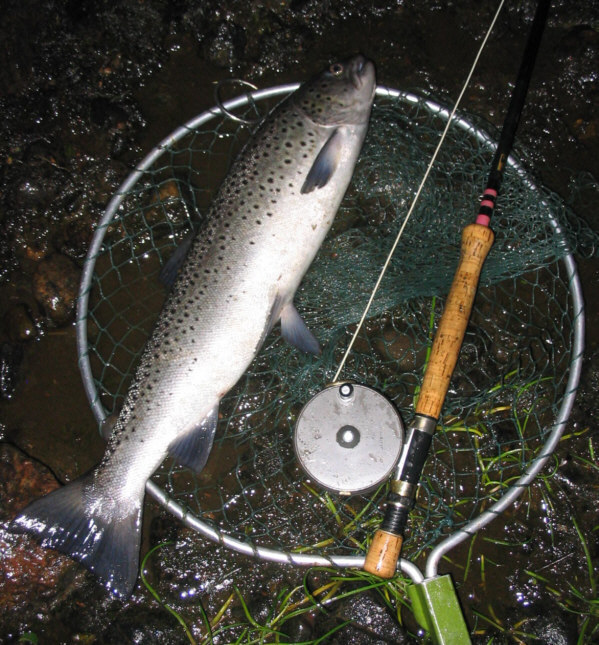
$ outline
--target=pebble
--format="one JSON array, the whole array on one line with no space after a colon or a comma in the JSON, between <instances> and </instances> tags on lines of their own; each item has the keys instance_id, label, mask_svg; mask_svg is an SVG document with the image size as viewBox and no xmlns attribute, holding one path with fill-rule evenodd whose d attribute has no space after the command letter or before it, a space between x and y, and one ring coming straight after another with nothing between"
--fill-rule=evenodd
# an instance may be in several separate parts
<instances>
[{"instance_id":1,"label":"pebble","mask_svg":"<svg viewBox=\"0 0 599 645\"><path fill-rule=\"evenodd\" d=\"M74 315L79 284L80 271L70 259L63 255L54 254L39 263L33 277L33 293L36 300L53 322L60 325L68 322Z\"/></svg>"},{"instance_id":2,"label":"pebble","mask_svg":"<svg viewBox=\"0 0 599 645\"><path fill-rule=\"evenodd\" d=\"M8 309L4 322L10 338L14 341L24 341L36 338L38 331L30 310L24 303L17 303Z\"/></svg>"}]
</instances>

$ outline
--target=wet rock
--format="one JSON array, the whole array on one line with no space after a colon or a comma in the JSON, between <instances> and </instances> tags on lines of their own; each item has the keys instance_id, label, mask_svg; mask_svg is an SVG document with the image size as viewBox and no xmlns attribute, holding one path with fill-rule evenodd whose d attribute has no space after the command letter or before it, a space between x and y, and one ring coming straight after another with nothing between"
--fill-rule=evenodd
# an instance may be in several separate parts
<instances>
[{"instance_id":1,"label":"wet rock","mask_svg":"<svg viewBox=\"0 0 599 645\"><path fill-rule=\"evenodd\" d=\"M77 198L72 206L68 208L69 214L65 216L53 241L55 248L62 254L74 259L84 259L93 233L93 227L100 215L100 211L86 193Z\"/></svg>"},{"instance_id":2,"label":"wet rock","mask_svg":"<svg viewBox=\"0 0 599 645\"><path fill-rule=\"evenodd\" d=\"M520 627L521 630L535 636L542 643L546 645L574 645L579 642L575 616L572 614L568 615L564 614L552 607L550 611L544 611L539 608L538 612L538 616L525 621Z\"/></svg>"},{"instance_id":3,"label":"wet rock","mask_svg":"<svg viewBox=\"0 0 599 645\"><path fill-rule=\"evenodd\" d=\"M223 22L218 25L214 37L205 45L205 54L207 59L214 64L220 67L230 67L232 63L242 57L246 42L245 32L243 28L231 22Z\"/></svg>"},{"instance_id":4,"label":"wet rock","mask_svg":"<svg viewBox=\"0 0 599 645\"><path fill-rule=\"evenodd\" d=\"M36 216L23 224L15 236L15 253L22 266L42 260L51 252L51 248L48 237L48 223L44 217Z\"/></svg>"},{"instance_id":5,"label":"wet rock","mask_svg":"<svg viewBox=\"0 0 599 645\"><path fill-rule=\"evenodd\" d=\"M93 99L90 107L92 123L104 127L114 127L127 121L128 117L127 112L122 106L104 97L98 97Z\"/></svg>"},{"instance_id":6,"label":"wet rock","mask_svg":"<svg viewBox=\"0 0 599 645\"><path fill-rule=\"evenodd\" d=\"M22 346L17 343L3 343L0 347L0 399L11 399L14 394L18 380L19 371L23 356Z\"/></svg>"},{"instance_id":7,"label":"wet rock","mask_svg":"<svg viewBox=\"0 0 599 645\"><path fill-rule=\"evenodd\" d=\"M315 626L317 615L317 611L310 611L294 617L285 624L282 630L291 642L300 642L305 641L309 642L315 638Z\"/></svg>"},{"instance_id":8,"label":"wet rock","mask_svg":"<svg viewBox=\"0 0 599 645\"><path fill-rule=\"evenodd\" d=\"M58 487L58 483L50 471L38 462L27 457L22 451L7 443L0 443L0 498L4 501L0 506L0 522L5 522L15 516L17 512L35 499L50 492Z\"/></svg>"},{"instance_id":9,"label":"wet rock","mask_svg":"<svg viewBox=\"0 0 599 645\"><path fill-rule=\"evenodd\" d=\"M21 509L38 497L55 489L59 485L49 471L38 463L28 458L16 448L7 444L0 444L0 498L4 501L0 507L0 519L4 525L0 529L0 605L5 610L12 610L29 605L32 596L37 598L50 597L54 594L57 582L69 560L54 551L44 549L36 544L30 537L12 534L5 529L7 525Z\"/></svg>"},{"instance_id":10,"label":"wet rock","mask_svg":"<svg viewBox=\"0 0 599 645\"><path fill-rule=\"evenodd\" d=\"M63 255L55 254L40 262L33 278L33 293L35 298L50 318L57 324L63 324L70 320L74 314L79 282L80 272L73 262Z\"/></svg>"},{"instance_id":11,"label":"wet rock","mask_svg":"<svg viewBox=\"0 0 599 645\"><path fill-rule=\"evenodd\" d=\"M38 334L38 329L31 311L29 307L23 303L18 303L11 306L6 313L4 320L5 326L9 336L12 341L25 341L35 338Z\"/></svg>"},{"instance_id":12,"label":"wet rock","mask_svg":"<svg viewBox=\"0 0 599 645\"><path fill-rule=\"evenodd\" d=\"M63 166L63 161L59 146L51 144L44 140L35 140L22 150L20 161L25 171L20 181L16 184L14 198L16 205L22 208L34 208L46 205L54 199L59 192L64 179L65 172Z\"/></svg>"},{"instance_id":13,"label":"wet rock","mask_svg":"<svg viewBox=\"0 0 599 645\"><path fill-rule=\"evenodd\" d=\"M56 248L63 254L74 259L84 259L87 251L92 234L91 227L87 220L77 219L71 219L63 224L55 241Z\"/></svg>"},{"instance_id":14,"label":"wet rock","mask_svg":"<svg viewBox=\"0 0 599 645\"><path fill-rule=\"evenodd\" d=\"M392 617L382 603L377 602L368 593L362 593L355 596L351 596L334 605L334 609L327 615L318 615L315 629L320 637L332 629L346 623L342 628L335 632L328 642L332 644L352 643L356 645L376 645L384 643L400 643L409 642L403 630Z\"/></svg>"}]
</instances>

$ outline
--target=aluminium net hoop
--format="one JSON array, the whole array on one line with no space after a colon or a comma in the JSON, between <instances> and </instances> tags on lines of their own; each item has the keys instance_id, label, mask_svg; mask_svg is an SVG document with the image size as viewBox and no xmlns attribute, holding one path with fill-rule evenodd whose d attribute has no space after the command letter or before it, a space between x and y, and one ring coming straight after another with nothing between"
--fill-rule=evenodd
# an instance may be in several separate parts
<instances>
[{"instance_id":1,"label":"aluminium net hoop","mask_svg":"<svg viewBox=\"0 0 599 645\"><path fill-rule=\"evenodd\" d=\"M325 493L302 472L293 454L292 429L302 405L331 381L446 122L449 112L432 100L379 86L366 141L352 180L332 229L296 295L296 306L324 348L321 357L306 356L283 342L276 327L248 371L222 402L214 446L206 468L199 476L167 459L147 489L178 517L206 535L236 549L263 557L307 564L328 560L351 563L363 556L368 539L380 521L385 485L368 495L345 497ZM445 537L470 526L498 500L503 499L546 452L567 420L579 376L583 317L577 276L571 253L577 233L567 221L564 204L555 196L536 187L518 161L511 156L492 224L496 239L485 265L471 320L425 469L403 552L410 559ZM180 241L203 225L211 199L251 129L216 107L175 131L148 155L116 193L97 229L84 269L77 320L80 363L88 396L97 420L119 412L138 358L166 295L157 275ZM470 116L456 117L341 377L384 391L409 423L438 319L458 261L461 229L474 218L495 146L487 126ZM225 104L227 109L253 120L298 86L287 85L247 94Z\"/></svg>"}]
</instances>

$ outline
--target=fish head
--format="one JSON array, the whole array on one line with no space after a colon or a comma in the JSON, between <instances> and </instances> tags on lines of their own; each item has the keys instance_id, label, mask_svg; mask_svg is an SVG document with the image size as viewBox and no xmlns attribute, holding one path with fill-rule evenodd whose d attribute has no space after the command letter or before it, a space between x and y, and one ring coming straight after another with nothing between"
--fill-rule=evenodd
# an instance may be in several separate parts
<instances>
[{"instance_id":1,"label":"fish head","mask_svg":"<svg viewBox=\"0 0 599 645\"><path fill-rule=\"evenodd\" d=\"M326 69L302 85L294 95L294 101L297 107L313 122L320 125L364 124L368 121L376 87L375 69L373 63L360 54L346 60L333 63Z\"/></svg>"}]
</instances>

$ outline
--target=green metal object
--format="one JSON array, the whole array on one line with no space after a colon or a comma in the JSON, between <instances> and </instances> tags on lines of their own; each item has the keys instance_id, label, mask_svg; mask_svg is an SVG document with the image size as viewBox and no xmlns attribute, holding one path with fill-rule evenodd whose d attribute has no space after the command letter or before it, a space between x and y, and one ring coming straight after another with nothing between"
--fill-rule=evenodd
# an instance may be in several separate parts
<instances>
[{"instance_id":1,"label":"green metal object","mask_svg":"<svg viewBox=\"0 0 599 645\"><path fill-rule=\"evenodd\" d=\"M428 579L408 587L408 595L411 601L414 615L419 624L430 634L435 644L442 645L466 645L471 642L470 637L452 580L449 574Z\"/></svg>"}]
</instances>

